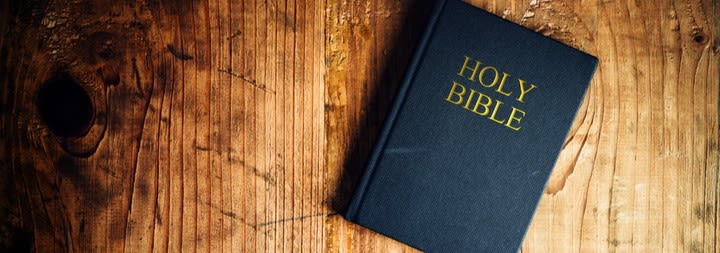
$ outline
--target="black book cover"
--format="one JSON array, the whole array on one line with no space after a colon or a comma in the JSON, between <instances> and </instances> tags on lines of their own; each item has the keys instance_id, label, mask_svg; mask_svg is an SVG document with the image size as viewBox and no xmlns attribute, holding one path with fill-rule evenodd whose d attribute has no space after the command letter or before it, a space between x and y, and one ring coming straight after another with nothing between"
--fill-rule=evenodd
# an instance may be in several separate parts
<instances>
[{"instance_id":1,"label":"black book cover","mask_svg":"<svg viewBox=\"0 0 720 253\"><path fill-rule=\"evenodd\" d=\"M427 252L517 252L577 110L597 65L596 58L457 0L442 0L437 2L426 29L409 66L374 150L345 215L349 220Z\"/></svg>"}]
</instances>

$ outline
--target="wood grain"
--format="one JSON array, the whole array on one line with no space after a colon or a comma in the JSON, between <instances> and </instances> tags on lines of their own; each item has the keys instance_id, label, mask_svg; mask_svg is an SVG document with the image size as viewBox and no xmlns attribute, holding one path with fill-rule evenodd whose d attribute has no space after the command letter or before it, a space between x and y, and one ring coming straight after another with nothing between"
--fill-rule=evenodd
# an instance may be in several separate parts
<instances>
[{"instance_id":1,"label":"wood grain","mask_svg":"<svg viewBox=\"0 0 720 253\"><path fill-rule=\"evenodd\" d=\"M92 1L88 3L3 3L15 15L4 19L5 33L13 34L2 45L8 60L3 64L4 98L10 97L3 119L4 156L13 159L5 168L12 182L20 203L11 206L20 220L14 223L30 242L26 247L43 252L93 252L98 251L129 252L170 251L212 252L323 251L323 220L332 212L323 204L325 188L323 82L324 13L322 3L301 1L285 3L182 1L132 3L109 1ZM60 138L49 132L37 116L33 94L55 72L67 72L93 96L97 116L89 133L79 138ZM119 78L119 82L109 83L108 76Z\"/></svg>"},{"instance_id":2,"label":"wood grain","mask_svg":"<svg viewBox=\"0 0 720 253\"><path fill-rule=\"evenodd\" d=\"M138 1L81 0L75 1L5 1L0 4L0 179L0 252L418 252L413 248L353 224L337 215L347 204L433 3L407 0L325 1ZM472 4L599 57L601 63L567 139L523 245L521 252L720 252L719 172L720 4L716 1L666 1L470 0ZM58 84L82 86L92 102L94 116L89 125L69 118L56 124L77 128L79 136L50 127L37 101L44 86ZM72 94L58 94L57 101L73 98ZM77 114L51 109L62 116Z\"/></svg>"}]
</instances>

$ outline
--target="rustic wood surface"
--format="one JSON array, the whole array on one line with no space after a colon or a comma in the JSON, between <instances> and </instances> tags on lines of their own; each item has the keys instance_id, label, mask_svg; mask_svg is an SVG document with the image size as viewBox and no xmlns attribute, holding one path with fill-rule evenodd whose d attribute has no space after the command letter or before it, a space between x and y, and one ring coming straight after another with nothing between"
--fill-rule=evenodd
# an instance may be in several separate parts
<instances>
[{"instance_id":1,"label":"rustic wood surface","mask_svg":"<svg viewBox=\"0 0 720 253\"><path fill-rule=\"evenodd\" d=\"M0 11L0 252L417 252L409 247L346 221L339 216L349 199L431 7L430 1L390 0L348 1L113 1L109 0L39 1L2 1ZM720 8L718 1L666 1L474 0L470 3L599 57L600 65L567 140L522 247L523 252L720 252L719 166Z\"/></svg>"}]
</instances>

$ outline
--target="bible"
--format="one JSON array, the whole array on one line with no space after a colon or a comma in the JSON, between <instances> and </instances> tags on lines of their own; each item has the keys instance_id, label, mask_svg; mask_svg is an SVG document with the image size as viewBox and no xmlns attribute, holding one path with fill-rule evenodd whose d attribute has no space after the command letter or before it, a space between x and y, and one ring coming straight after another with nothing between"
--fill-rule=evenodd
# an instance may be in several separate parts
<instances>
[{"instance_id":1,"label":"bible","mask_svg":"<svg viewBox=\"0 0 720 253\"><path fill-rule=\"evenodd\" d=\"M520 246L573 120L598 63L596 58L463 2L455 0L441 0L436 3L425 30L407 69L392 106L354 194L344 214L346 219L426 252L517 252Z\"/></svg>"}]
</instances>

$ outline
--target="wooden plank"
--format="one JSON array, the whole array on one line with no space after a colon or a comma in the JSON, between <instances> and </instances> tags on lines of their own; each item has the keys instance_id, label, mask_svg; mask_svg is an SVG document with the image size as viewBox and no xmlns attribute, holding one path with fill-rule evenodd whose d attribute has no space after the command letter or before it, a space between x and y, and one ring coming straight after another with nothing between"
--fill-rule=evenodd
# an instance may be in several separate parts
<instances>
[{"instance_id":1,"label":"wooden plank","mask_svg":"<svg viewBox=\"0 0 720 253\"><path fill-rule=\"evenodd\" d=\"M426 1L254 1L171 1L123 2L90 0L75 2L4 2L0 4L0 103L0 179L0 225L0 251L79 252L92 251L139 252L418 252L410 247L343 220L337 213L347 204L432 5ZM720 252L718 113L720 86L720 7L716 1L661 1L473 0L469 2L529 28L598 56L602 61L571 130L521 250L525 252ZM85 122L77 110L61 110L61 105L84 97L71 91L75 84L85 90L94 108L93 121ZM68 91L55 94L48 108L38 105L39 91L51 83ZM48 114L62 117L51 128Z\"/></svg>"},{"instance_id":2,"label":"wooden plank","mask_svg":"<svg viewBox=\"0 0 720 253\"><path fill-rule=\"evenodd\" d=\"M4 182L3 187L13 194L3 207L12 207L3 220L15 228L7 234L7 246L43 252L72 251L152 252L156 251L227 252L321 252L324 247L324 218L332 213L323 203L325 199L323 81L324 15L322 2L291 1L281 2L251 1L178 1L142 2L86 1L87 3L56 2L46 3L3 3L2 27L4 36L2 40L3 124L3 175L21 180ZM96 117L88 133L78 137L59 137L48 128L37 114L35 92L58 73L65 73L90 94Z\"/></svg>"}]
</instances>

